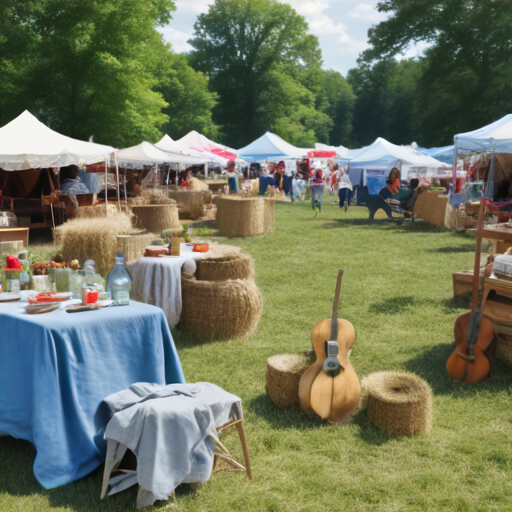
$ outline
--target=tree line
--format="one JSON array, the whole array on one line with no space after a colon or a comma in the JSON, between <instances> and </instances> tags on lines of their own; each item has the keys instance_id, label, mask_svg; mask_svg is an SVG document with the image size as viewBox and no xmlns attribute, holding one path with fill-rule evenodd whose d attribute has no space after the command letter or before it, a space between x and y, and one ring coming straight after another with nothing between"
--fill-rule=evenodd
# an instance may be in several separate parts
<instances>
[{"instance_id":1,"label":"tree line","mask_svg":"<svg viewBox=\"0 0 512 512\"><path fill-rule=\"evenodd\" d=\"M378 135L398 144L417 143L426 147L451 144L454 134L480 127L512 111L512 2L501 0L382 0L377 8L390 16L368 32L370 48L359 56L357 66L344 77L338 72L324 69L318 39L310 33L307 21L290 6L273 0L217 0L196 21L189 55L176 54L156 30L170 21L176 5L170 0L47 0L2 0L0 7L0 125L7 122L27 108L54 129L71 136L124 147L146 140L154 142L165 132L176 139L193 129L235 148L242 147L269 130L298 146L311 147L316 142L357 147L371 143ZM422 56L412 59L398 59L412 44L427 44Z\"/></svg>"}]
</instances>

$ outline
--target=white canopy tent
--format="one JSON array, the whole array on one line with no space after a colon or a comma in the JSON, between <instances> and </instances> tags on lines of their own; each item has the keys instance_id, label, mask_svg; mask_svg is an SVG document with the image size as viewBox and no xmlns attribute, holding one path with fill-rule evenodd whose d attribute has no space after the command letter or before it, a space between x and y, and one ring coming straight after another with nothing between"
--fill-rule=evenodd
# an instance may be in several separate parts
<instances>
[{"instance_id":1,"label":"white canopy tent","mask_svg":"<svg viewBox=\"0 0 512 512\"><path fill-rule=\"evenodd\" d=\"M295 147L287 142L276 134L267 131L266 133L248 145L238 150L239 155L246 160L251 161L262 161L267 160L276 161L286 159L297 159L307 157L308 149Z\"/></svg>"},{"instance_id":2,"label":"white canopy tent","mask_svg":"<svg viewBox=\"0 0 512 512\"><path fill-rule=\"evenodd\" d=\"M350 160L349 167L349 173L351 181L355 185L360 183L361 175L363 171L379 171L386 174L395 167L400 170L403 178L407 177L409 173L416 173L425 172L433 176L439 168L447 168L446 164L420 152L410 146L400 146L393 144L382 138L378 138L356 157Z\"/></svg>"},{"instance_id":3,"label":"white canopy tent","mask_svg":"<svg viewBox=\"0 0 512 512\"><path fill-rule=\"evenodd\" d=\"M70 165L90 164L109 160L116 149L110 146L82 141L65 136L50 129L29 112L25 111L15 119L0 129L0 168L9 171L37 168L62 167Z\"/></svg>"},{"instance_id":4,"label":"white canopy tent","mask_svg":"<svg viewBox=\"0 0 512 512\"><path fill-rule=\"evenodd\" d=\"M213 142L203 135L194 130L176 141L174 141L182 151L194 150L200 153L204 157L211 161L220 165L225 166L229 160L235 160L239 157L236 151L218 143Z\"/></svg>"},{"instance_id":5,"label":"white canopy tent","mask_svg":"<svg viewBox=\"0 0 512 512\"><path fill-rule=\"evenodd\" d=\"M452 176L455 181L457 165L457 160L461 153L482 153L487 152L492 153L492 155L488 178L485 191L485 196L492 199L494 188L495 158L496 153L512 153L512 114L507 114L502 118L488 125L473 131L454 135L454 150L453 167ZM453 205L461 201L460 194L452 194L450 199Z\"/></svg>"},{"instance_id":6,"label":"white canopy tent","mask_svg":"<svg viewBox=\"0 0 512 512\"><path fill-rule=\"evenodd\" d=\"M145 166L162 164L170 161L170 157L168 153L162 151L148 142L142 142L141 144L127 148L119 150L117 154L117 159L120 166L125 167L141 169Z\"/></svg>"},{"instance_id":7,"label":"white canopy tent","mask_svg":"<svg viewBox=\"0 0 512 512\"><path fill-rule=\"evenodd\" d=\"M172 158L171 162L181 163L188 165L203 165L207 162L207 158L199 152L194 150L182 150L181 148L169 135L165 134L163 138L153 146L169 154L170 158Z\"/></svg>"}]
</instances>

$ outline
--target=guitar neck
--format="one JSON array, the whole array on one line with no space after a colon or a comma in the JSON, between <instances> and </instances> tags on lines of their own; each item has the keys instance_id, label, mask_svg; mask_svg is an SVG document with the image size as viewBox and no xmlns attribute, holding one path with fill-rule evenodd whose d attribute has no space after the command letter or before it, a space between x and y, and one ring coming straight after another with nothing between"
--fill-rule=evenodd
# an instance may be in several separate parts
<instances>
[{"instance_id":1,"label":"guitar neck","mask_svg":"<svg viewBox=\"0 0 512 512\"><path fill-rule=\"evenodd\" d=\"M332 313L331 320L331 333L330 340L337 340L338 332L338 309L340 300L341 286L343 271L341 268L339 271L333 303Z\"/></svg>"}]
</instances>

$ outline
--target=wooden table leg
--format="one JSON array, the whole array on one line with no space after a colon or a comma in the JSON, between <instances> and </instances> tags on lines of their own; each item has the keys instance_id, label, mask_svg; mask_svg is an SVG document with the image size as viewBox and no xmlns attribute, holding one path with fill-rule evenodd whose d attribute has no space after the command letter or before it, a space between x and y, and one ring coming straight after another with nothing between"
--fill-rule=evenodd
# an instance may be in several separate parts
<instances>
[{"instance_id":1,"label":"wooden table leg","mask_svg":"<svg viewBox=\"0 0 512 512\"><path fill-rule=\"evenodd\" d=\"M244 459L244 463L246 468L248 478L252 481L252 474L250 461L248 449L246 439L244 426L243 421L237 422L235 426L238 432L242 447Z\"/></svg>"}]
</instances>

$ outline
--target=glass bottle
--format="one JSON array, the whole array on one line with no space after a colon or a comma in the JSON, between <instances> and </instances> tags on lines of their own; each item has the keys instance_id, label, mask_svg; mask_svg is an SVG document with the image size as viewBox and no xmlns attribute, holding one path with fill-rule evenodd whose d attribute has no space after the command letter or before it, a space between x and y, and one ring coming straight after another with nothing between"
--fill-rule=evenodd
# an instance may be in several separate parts
<instances>
[{"instance_id":1,"label":"glass bottle","mask_svg":"<svg viewBox=\"0 0 512 512\"><path fill-rule=\"evenodd\" d=\"M110 298L114 301L114 305L129 305L130 296L129 293L131 289L131 280L124 264L124 253L117 253L115 259L115 265L109 274L107 280L107 290L110 294Z\"/></svg>"}]
</instances>

